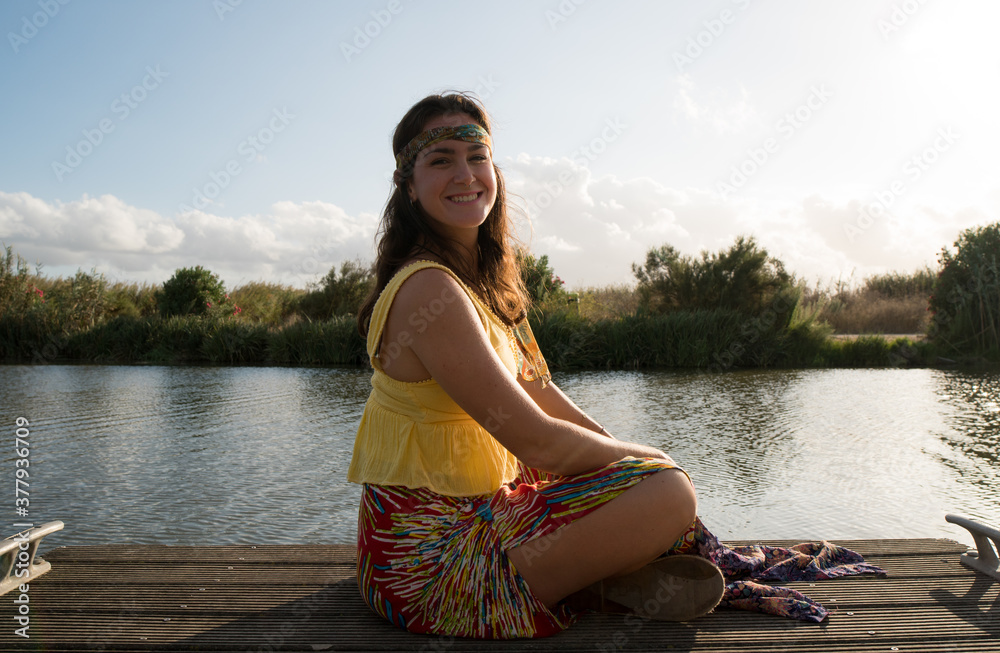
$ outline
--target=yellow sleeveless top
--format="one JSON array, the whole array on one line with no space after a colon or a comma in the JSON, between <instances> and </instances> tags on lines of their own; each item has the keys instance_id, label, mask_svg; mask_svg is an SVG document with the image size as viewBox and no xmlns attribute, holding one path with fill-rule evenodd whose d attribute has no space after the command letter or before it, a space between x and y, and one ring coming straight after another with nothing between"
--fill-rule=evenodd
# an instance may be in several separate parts
<instances>
[{"instance_id":1,"label":"yellow sleeveless top","mask_svg":"<svg viewBox=\"0 0 1000 653\"><path fill-rule=\"evenodd\" d=\"M367 337L367 351L374 371L371 379L372 391L366 404L356 436L348 477L349 482L424 488L449 496L472 496L492 493L515 478L517 459L454 402L434 379L406 383L392 378L382 370L378 355L380 345L388 348L399 343L381 343L382 334L392 301L403 282L417 271L428 268L442 269L459 282L474 305L496 353L510 372L515 375L526 362L515 341L513 332L447 267L431 261L418 261L400 270L384 288L374 306ZM443 296L441 308L429 304L427 312L415 317L409 322L419 329L422 318L430 321L449 299Z\"/></svg>"}]
</instances>

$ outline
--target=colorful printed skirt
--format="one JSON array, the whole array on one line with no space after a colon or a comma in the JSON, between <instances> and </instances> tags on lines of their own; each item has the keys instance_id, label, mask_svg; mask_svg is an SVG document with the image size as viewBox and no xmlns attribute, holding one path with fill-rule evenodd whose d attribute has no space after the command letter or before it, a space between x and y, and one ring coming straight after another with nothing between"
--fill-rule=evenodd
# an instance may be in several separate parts
<instances>
[{"instance_id":1,"label":"colorful printed skirt","mask_svg":"<svg viewBox=\"0 0 1000 653\"><path fill-rule=\"evenodd\" d=\"M364 484L359 516L358 580L362 595L373 611L392 623L411 632L494 639L550 636L569 626L577 616L564 604L552 612L535 598L504 552L552 532L608 502L647 476L673 467L662 460L629 458L579 476L555 477L522 467L519 478L489 497L446 497L428 490ZM774 585L772 581L811 581L863 574L885 575L883 569L870 564L854 551L825 541L782 548L760 545L728 547L722 543L697 519L666 553L701 555L719 566L727 582L720 608L734 608L816 622L823 622L829 612L821 605L794 589Z\"/></svg>"},{"instance_id":2,"label":"colorful printed skirt","mask_svg":"<svg viewBox=\"0 0 1000 653\"><path fill-rule=\"evenodd\" d=\"M651 474L674 467L662 460L628 458L585 474L556 478L522 467L520 477L491 496L471 497L446 497L428 490L364 484L359 516L358 579L361 592L371 609L392 623L411 632L494 639L549 636L569 626L575 617L565 606L551 611L535 598L504 552L552 532L600 507Z\"/></svg>"}]
</instances>

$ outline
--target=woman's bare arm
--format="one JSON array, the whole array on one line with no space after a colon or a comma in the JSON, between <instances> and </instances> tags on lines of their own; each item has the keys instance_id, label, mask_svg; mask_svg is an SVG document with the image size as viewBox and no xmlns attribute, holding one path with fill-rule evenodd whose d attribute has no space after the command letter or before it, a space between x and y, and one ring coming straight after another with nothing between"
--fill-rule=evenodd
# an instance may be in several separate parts
<instances>
[{"instance_id":1,"label":"woman's bare arm","mask_svg":"<svg viewBox=\"0 0 1000 653\"><path fill-rule=\"evenodd\" d=\"M581 409L552 382L546 383L544 389L540 380L527 381L519 376L518 381L521 386L538 406L549 416L576 424L607 437L614 438L602 425L588 415Z\"/></svg>"},{"instance_id":2,"label":"woman's bare arm","mask_svg":"<svg viewBox=\"0 0 1000 653\"><path fill-rule=\"evenodd\" d=\"M547 414L532 398L505 367L493 349L474 306L457 281L444 271L428 269L416 272L402 285L393 302L392 312L398 311L400 316L418 316L442 296L453 295L457 299L444 305L444 310L432 320L412 320L413 327L405 340L408 347L451 398L505 447L528 466L558 474L576 474L609 464L628 456L668 459L665 454L651 447L619 441L602 436L587 428Z\"/></svg>"}]
</instances>

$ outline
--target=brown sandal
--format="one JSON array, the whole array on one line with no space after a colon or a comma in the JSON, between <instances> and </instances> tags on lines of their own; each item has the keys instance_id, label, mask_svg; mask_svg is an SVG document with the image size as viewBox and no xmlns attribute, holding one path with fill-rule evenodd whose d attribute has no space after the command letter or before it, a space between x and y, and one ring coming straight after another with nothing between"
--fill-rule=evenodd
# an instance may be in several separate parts
<instances>
[{"instance_id":1,"label":"brown sandal","mask_svg":"<svg viewBox=\"0 0 1000 653\"><path fill-rule=\"evenodd\" d=\"M666 621L687 621L711 612L719 603L724 592L725 580L719 568L707 559L691 555L671 555L660 558L632 573L604 580L591 586L590 592L600 594L601 612L620 612L622 606L643 617Z\"/></svg>"}]
</instances>

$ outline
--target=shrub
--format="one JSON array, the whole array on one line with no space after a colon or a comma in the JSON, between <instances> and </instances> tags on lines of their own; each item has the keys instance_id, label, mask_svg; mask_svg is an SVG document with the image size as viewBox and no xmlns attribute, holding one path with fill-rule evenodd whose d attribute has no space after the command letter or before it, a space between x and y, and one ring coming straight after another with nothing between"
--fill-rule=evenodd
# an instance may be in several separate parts
<instances>
[{"instance_id":1,"label":"shrub","mask_svg":"<svg viewBox=\"0 0 1000 653\"><path fill-rule=\"evenodd\" d=\"M593 321L604 319L608 319L635 314L639 304L639 295L634 287L624 284L619 284L602 287L590 287L576 292L578 303L578 312L581 317Z\"/></svg>"},{"instance_id":2,"label":"shrub","mask_svg":"<svg viewBox=\"0 0 1000 653\"><path fill-rule=\"evenodd\" d=\"M907 298L920 295L927 296L932 292L936 276L930 268L925 266L911 274L892 272L870 277L865 280L865 289L884 298Z\"/></svg>"},{"instance_id":3,"label":"shrub","mask_svg":"<svg viewBox=\"0 0 1000 653\"><path fill-rule=\"evenodd\" d=\"M948 248L943 248L939 256L939 272L930 301L929 309L932 313L932 323L928 334L935 342L955 351L973 353L979 355L1000 353L1000 222L989 225L965 230L954 244L957 250L953 255Z\"/></svg>"},{"instance_id":4,"label":"shrub","mask_svg":"<svg viewBox=\"0 0 1000 653\"><path fill-rule=\"evenodd\" d=\"M29 361L33 363L43 363L63 356L63 336L46 311L38 310L31 310L22 314L10 313L0 314L0 361L6 362L21 361Z\"/></svg>"},{"instance_id":5,"label":"shrub","mask_svg":"<svg viewBox=\"0 0 1000 653\"><path fill-rule=\"evenodd\" d=\"M234 289L231 293L231 300L234 305L241 308L240 316L245 320L276 325L280 325L288 319L294 311L296 303L306 292L286 286L264 282L252 282Z\"/></svg>"},{"instance_id":6,"label":"shrub","mask_svg":"<svg viewBox=\"0 0 1000 653\"><path fill-rule=\"evenodd\" d=\"M44 302L44 291L40 289L33 283L34 279L29 272L27 262L19 255L14 254L10 246L5 246L0 255L0 315L22 315L32 307ZM38 272L36 265L36 277Z\"/></svg>"},{"instance_id":7,"label":"shrub","mask_svg":"<svg viewBox=\"0 0 1000 653\"><path fill-rule=\"evenodd\" d=\"M682 256L673 246L665 245L648 251L644 266L633 264L632 269L639 282L640 305L643 309L656 313L678 310L730 310L754 314L765 310L778 293L792 285L792 278L785 270L782 262L768 255L766 250L758 246L754 238L740 236L730 248L711 255L703 250L700 258Z\"/></svg>"},{"instance_id":8,"label":"shrub","mask_svg":"<svg viewBox=\"0 0 1000 653\"><path fill-rule=\"evenodd\" d=\"M105 305L106 315L108 319L120 316L135 317L145 317L157 314L157 295L160 290L158 286L146 284L115 282L108 285L105 295Z\"/></svg>"},{"instance_id":9,"label":"shrub","mask_svg":"<svg viewBox=\"0 0 1000 653\"><path fill-rule=\"evenodd\" d=\"M532 328L549 365L552 370L581 369L703 368L720 370L738 367L793 365L804 359L810 360L828 334L828 326L815 322L815 313L803 311L799 305L799 288L784 290L761 314L753 315L729 309L701 310L680 310L659 314L646 313L630 314L596 320L586 319L569 310L539 312L533 311L529 316Z\"/></svg>"},{"instance_id":10,"label":"shrub","mask_svg":"<svg viewBox=\"0 0 1000 653\"><path fill-rule=\"evenodd\" d=\"M355 315L374 284L375 280L374 267L356 260L342 262L338 275L337 267L333 266L324 278L307 293L299 298L296 309L310 319L326 320L336 316Z\"/></svg>"},{"instance_id":11,"label":"shrub","mask_svg":"<svg viewBox=\"0 0 1000 653\"><path fill-rule=\"evenodd\" d=\"M176 270L174 274L163 286L157 296L158 311L165 317L191 315L204 315L213 304L221 302L226 296L224 287L218 276L200 266L192 268L183 268Z\"/></svg>"},{"instance_id":12,"label":"shrub","mask_svg":"<svg viewBox=\"0 0 1000 653\"><path fill-rule=\"evenodd\" d=\"M924 331L927 320L927 296L918 296L887 298L867 293L862 293L847 304L835 301L824 307L821 317L831 325L836 333L857 334L916 334Z\"/></svg>"},{"instance_id":13,"label":"shrub","mask_svg":"<svg viewBox=\"0 0 1000 653\"><path fill-rule=\"evenodd\" d=\"M849 281L839 280L827 288L818 288L808 291L804 303L819 310L819 318L832 326L836 334L916 334L925 332L928 322L928 301L936 274L925 266L912 273L891 272L868 277L858 288Z\"/></svg>"},{"instance_id":14,"label":"shrub","mask_svg":"<svg viewBox=\"0 0 1000 653\"><path fill-rule=\"evenodd\" d=\"M536 257L526 250L518 249L516 255L522 281L533 304L539 304L550 299L565 299L564 282L557 276L549 265L548 256Z\"/></svg>"},{"instance_id":15,"label":"shrub","mask_svg":"<svg viewBox=\"0 0 1000 653\"><path fill-rule=\"evenodd\" d=\"M90 328L104 320L107 307L107 299L106 295L107 283L104 275L93 270L88 274L79 269L72 279L59 279L51 287L49 295L54 307L57 322L66 330L73 331Z\"/></svg>"}]
</instances>

